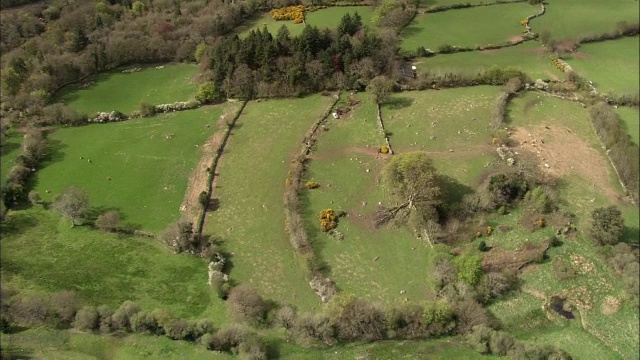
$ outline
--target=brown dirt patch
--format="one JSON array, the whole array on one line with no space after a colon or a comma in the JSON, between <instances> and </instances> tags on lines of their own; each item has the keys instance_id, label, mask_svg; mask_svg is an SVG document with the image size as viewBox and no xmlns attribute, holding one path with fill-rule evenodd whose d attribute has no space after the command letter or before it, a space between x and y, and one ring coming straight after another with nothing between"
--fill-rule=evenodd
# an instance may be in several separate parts
<instances>
[{"instance_id":1,"label":"brown dirt patch","mask_svg":"<svg viewBox=\"0 0 640 360\"><path fill-rule=\"evenodd\" d=\"M577 52L573 52L572 55L574 58L583 59L585 59L589 57L586 53L579 51L575 51Z\"/></svg>"},{"instance_id":2,"label":"brown dirt patch","mask_svg":"<svg viewBox=\"0 0 640 360\"><path fill-rule=\"evenodd\" d=\"M480 53L485 54L492 54L497 52L497 50L495 49L487 49L479 51Z\"/></svg>"},{"instance_id":3,"label":"brown dirt patch","mask_svg":"<svg viewBox=\"0 0 640 360\"><path fill-rule=\"evenodd\" d=\"M520 35L510 36L509 41L512 43L516 43L521 41L524 40L523 36Z\"/></svg>"},{"instance_id":4,"label":"brown dirt patch","mask_svg":"<svg viewBox=\"0 0 640 360\"><path fill-rule=\"evenodd\" d=\"M520 270L529 264L541 261L549 247L548 242L544 242L541 244L536 244L530 243L523 245L519 250L505 250L498 246L493 247L490 251L486 252L483 258L482 265L485 272L502 271L507 270L515 272Z\"/></svg>"},{"instance_id":5,"label":"brown dirt patch","mask_svg":"<svg viewBox=\"0 0 640 360\"><path fill-rule=\"evenodd\" d=\"M605 315L612 315L616 313L620 310L621 305L621 301L618 299L612 296L606 296L601 306L601 312Z\"/></svg>"},{"instance_id":6,"label":"brown dirt patch","mask_svg":"<svg viewBox=\"0 0 640 360\"><path fill-rule=\"evenodd\" d=\"M571 254L573 255L570 255L572 268L573 267L576 271L577 273L582 274L587 274L593 271L595 268L594 264L583 257L583 256L575 254Z\"/></svg>"},{"instance_id":7,"label":"brown dirt patch","mask_svg":"<svg viewBox=\"0 0 640 360\"><path fill-rule=\"evenodd\" d=\"M194 169L190 177L184 199L180 207L183 217L196 224L201 207L198 201L200 193L207 188L207 183L209 174L206 167L209 167L222 140L223 132L226 125L226 121L232 117L236 110L235 107L229 107L220 117L216 124L216 132L200 147L202 155L198 163ZM214 198L214 189L212 189L210 200ZM210 170L215 172L215 169Z\"/></svg>"},{"instance_id":8,"label":"brown dirt patch","mask_svg":"<svg viewBox=\"0 0 640 360\"><path fill-rule=\"evenodd\" d=\"M577 135L572 133L569 129L563 126L538 126L531 128L517 128L512 131L511 139L515 142L514 151L531 155L531 158L537 160L538 166L542 172L559 177L572 174L576 174L589 181L596 187L600 188L606 196L615 201L620 198L610 183L611 176L609 166L599 152L594 149Z\"/></svg>"}]
</instances>

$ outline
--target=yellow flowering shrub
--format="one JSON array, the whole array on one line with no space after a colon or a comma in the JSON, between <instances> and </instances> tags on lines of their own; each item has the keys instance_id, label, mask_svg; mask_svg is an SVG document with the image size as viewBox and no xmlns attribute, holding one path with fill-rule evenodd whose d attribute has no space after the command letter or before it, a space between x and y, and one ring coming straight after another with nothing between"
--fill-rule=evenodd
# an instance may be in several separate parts
<instances>
[{"instance_id":1,"label":"yellow flowering shrub","mask_svg":"<svg viewBox=\"0 0 640 360\"><path fill-rule=\"evenodd\" d=\"M304 5L297 5L295 6L289 6L281 8L271 10L270 14L274 20L279 21L288 20L292 20L296 24L302 23L304 20L304 13L306 9Z\"/></svg>"},{"instance_id":2,"label":"yellow flowering shrub","mask_svg":"<svg viewBox=\"0 0 640 360\"><path fill-rule=\"evenodd\" d=\"M329 208L322 211L320 213L318 217L321 222L321 227L322 231L327 232L330 230L334 229L337 225L337 217L334 211L334 210Z\"/></svg>"},{"instance_id":3,"label":"yellow flowering shrub","mask_svg":"<svg viewBox=\"0 0 640 360\"><path fill-rule=\"evenodd\" d=\"M520 21L520 23L522 26L526 26L528 23L528 19L524 19Z\"/></svg>"},{"instance_id":4,"label":"yellow flowering shrub","mask_svg":"<svg viewBox=\"0 0 640 360\"><path fill-rule=\"evenodd\" d=\"M384 154L388 154L389 152L389 147L385 145L384 145L380 147L380 153Z\"/></svg>"},{"instance_id":5,"label":"yellow flowering shrub","mask_svg":"<svg viewBox=\"0 0 640 360\"><path fill-rule=\"evenodd\" d=\"M534 221L535 226L537 226L539 228L544 228L546 224L545 219L543 218L539 218Z\"/></svg>"},{"instance_id":6,"label":"yellow flowering shrub","mask_svg":"<svg viewBox=\"0 0 640 360\"><path fill-rule=\"evenodd\" d=\"M487 236L488 236L492 235L493 231L493 230L492 226L487 226L485 230L486 237Z\"/></svg>"},{"instance_id":7,"label":"yellow flowering shrub","mask_svg":"<svg viewBox=\"0 0 640 360\"><path fill-rule=\"evenodd\" d=\"M306 183L306 187L309 189L315 189L320 187L320 184L317 182L313 181L309 181Z\"/></svg>"}]
</instances>

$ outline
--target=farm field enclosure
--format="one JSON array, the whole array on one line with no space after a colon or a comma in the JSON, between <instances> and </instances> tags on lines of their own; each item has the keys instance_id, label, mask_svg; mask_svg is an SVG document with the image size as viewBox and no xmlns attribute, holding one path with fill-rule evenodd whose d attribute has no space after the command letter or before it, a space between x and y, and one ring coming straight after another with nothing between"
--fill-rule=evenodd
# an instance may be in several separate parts
<instances>
[{"instance_id":1,"label":"farm field enclosure","mask_svg":"<svg viewBox=\"0 0 640 360\"><path fill-rule=\"evenodd\" d=\"M300 99L290 99L249 102L238 121L222 157L213 194L219 202L219 209L209 212L205 221L205 233L221 239L225 250L231 254L233 265L231 277L241 283L251 284L266 297L284 303L294 304L304 310L318 309L319 301L309 287L305 278L304 266L296 256L284 230L284 210L283 197L289 164L295 152L299 148L305 133L314 122L327 111L333 98L316 95Z\"/></svg>"},{"instance_id":2,"label":"farm field enclosure","mask_svg":"<svg viewBox=\"0 0 640 360\"><path fill-rule=\"evenodd\" d=\"M548 31L552 38L559 40L571 39L576 41L581 36L608 32L615 29L617 23L624 21L631 23L639 22L638 3L634 1L624 0L613 0L591 1L585 7L585 2L580 0L560 0L551 2L546 5L546 12L543 16L533 19L530 24L533 30L538 33Z\"/></svg>"},{"instance_id":3,"label":"farm field enclosure","mask_svg":"<svg viewBox=\"0 0 640 360\"><path fill-rule=\"evenodd\" d=\"M145 67L141 71L129 73L115 72L99 74L95 79L88 79L84 83L92 84L87 87L79 85L74 85L64 89L58 100L67 104L75 110L91 115L97 112L109 112L115 110L128 114L138 109L142 101L155 105L191 100L196 93L196 83L194 77L198 70L197 66L189 64L172 64L163 66L163 68ZM127 69L134 69L134 66Z\"/></svg>"},{"instance_id":4,"label":"farm field enclosure","mask_svg":"<svg viewBox=\"0 0 640 360\"><path fill-rule=\"evenodd\" d=\"M44 201L50 201L70 185L83 187L88 191L91 205L105 209L117 209L123 214L125 222L140 226L144 230L159 231L180 217L180 208L191 172L201 156L202 147L213 134L219 118L227 105L217 105L187 111L164 114L149 118L138 119L115 123L95 124L79 127L57 129L50 134L51 156L36 174L34 187L41 195Z\"/></svg>"},{"instance_id":5,"label":"farm field enclosure","mask_svg":"<svg viewBox=\"0 0 640 360\"><path fill-rule=\"evenodd\" d=\"M400 33L401 40L401 51L412 52L421 46L436 52L441 45L461 46L461 47L493 45L517 40L521 38L523 28L519 21L539 11L539 7L523 3L509 4L453 10L443 12L420 14Z\"/></svg>"},{"instance_id":6,"label":"farm field enclosure","mask_svg":"<svg viewBox=\"0 0 640 360\"><path fill-rule=\"evenodd\" d=\"M636 36L601 42L584 44L580 46L577 53L573 53L565 59L577 72L592 82L599 92L619 94L637 94L640 80L640 70L637 66L640 62L640 38Z\"/></svg>"},{"instance_id":7,"label":"farm field enclosure","mask_svg":"<svg viewBox=\"0 0 640 360\"><path fill-rule=\"evenodd\" d=\"M500 49L468 52L462 52L417 59L414 63L421 74L426 72L435 74L454 73L461 73L467 75L476 75L479 71L497 67L504 69L515 69L523 72L533 79L564 79L565 75L554 67L546 55L542 54L543 49L538 42L529 41L519 45Z\"/></svg>"},{"instance_id":8,"label":"farm field enclosure","mask_svg":"<svg viewBox=\"0 0 640 360\"><path fill-rule=\"evenodd\" d=\"M623 122L623 123L626 128L627 132L631 137L636 144L640 144L640 113L637 108L623 107L619 107L616 112Z\"/></svg>"}]
</instances>

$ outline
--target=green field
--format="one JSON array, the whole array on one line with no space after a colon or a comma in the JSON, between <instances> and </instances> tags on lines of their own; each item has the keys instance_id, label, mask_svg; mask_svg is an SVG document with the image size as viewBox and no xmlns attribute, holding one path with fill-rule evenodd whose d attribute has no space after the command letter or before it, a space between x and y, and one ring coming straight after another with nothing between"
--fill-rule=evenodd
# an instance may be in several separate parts
<instances>
[{"instance_id":1,"label":"green field","mask_svg":"<svg viewBox=\"0 0 640 360\"><path fill-rule=\"evenodd\" d=\"M622 121L624 126L626 127L627 132L631 137L636 144L640 144L640 112L638 108L624 107L619 107L616 112Z\"/></svg>"},{"instance_id":2,"label":"green field","mask_svg":"<svg viewBox=\"0 0 640 360\"><path fill-rule=\"evenodd\" d=\"M491 109L499 93L500 87L482 86L475 87L414 92L406 92L392 96L389 102L382 107L382 113L387 131L391 132L391 142L394 149L399 152L421 150L434 153L455 152L476 151L491 144L491 133L487 130L491 120ZM431 135L436 138L431 140Z\"/></svg>"},{"instance_id":3,"label":"green field","mask_svg":"<svg viewBox=\"0 0 640 360\"><path fill-rule=\"evenodd\" d=\"M327 110L332 98L317 95L304 98L250 102L244 110L229 140L218 171L219 175L214 193L220 203L220 209L208 213L205 225L206 232L222 238L224 250L232 254L233 267L229 276L240 284L249 284L256 288L264 297L282 303L294 304L303 309L317 309L320 301L310 288L305 279L306 271L299 262L284 230L284 211L283 194L290 161L309 127Z\"/></svg>"},{"instance_id":4,"label":"green field","mask_svg":"<svg viewBox=\"0 0 640 360\"><path fill-rule=\"evenodd\" d=\"M238 357L225 353L207 351L202 345L172 340L161 337L132 334L125 336L103 336L65 331L34 329L15 334L6 335L1 338L3 349L8 349L9 354L22 356L31 355L35 358L45 358L54 360L81 359L135 359L139 358L176 360L183 359L234 359ZM357 343L322 349L307 349L276 338L269 337L267 341L276 349L280 359L301 360L310 358L332 360L353 359L363 355L373 356L378 359L385 359L400 356L404 359L423 359L425 355L434 360L460 358L473 360L480 359L490 360L499 358L491 355L480 355L458 339L453 338L435 339L427 341L381 341L370 343Z\"/></svg>"},{"instance_id":5,"label":"green field","mask_svg":"<svg viewBox=\"0 0 640 360\"><path fill-rule=\"evenodd\" d=\"M627 94L638 94L640 81L640 70L638 66L640 62L640 39L637 37L627 37L615 40L595 43L585 44L579 47L580 56L574 56L567 59L567 60L574 70L593 82L595 87L602 93Z\"/></svg>"},{"instance_id":6,"label":"green field","mask_svg":"<svg viewBox=\"0 0 640 360\"><path fill-rule=\"evenodd\" d=\"M314 26L322 29L326 28L335 29L344 15L348 13L352 15L356 12L361 16L363 25L367 26L371 26L371 19L372 11L370 7L362 6L341 6L337 7L330 7L311 12L305 12L305 21L307 25ZM275 21L268 12L262 14L236 29L241 37L247 36L250 31L258 29L262 30L265 26L270 33L275 36L280 28L284 25L288 28L291 36L296 36L301 34L306 24L294 24L292 20L286 21Z\"/></svg>"},{"instance_id":7,"label":"green field","mask_svg":"<svg viewBox=\"0 0 640 360\"><path fill-rule=\"evenodd\" d=\"M483 3L483 0L469 0L465 1L455 0L419 0L418 4L418 8L422 9L426 9L439 6L453 5L455 4L468 3L474 5Z\"/></svg>"},{"instance_id":8,"label":"green field","mask_svg":"<svg viewBox=\"0 0 640 360\"><path fill-rule=\"evenodd\" d=\"M36 181L35 188L45 201L50 201L70 185L80 186L88 191L92 206L106 209L117 208L124 216L124 221L141 226L144 230L157 231L164 229L169 223L178 219L180 215L179 208L183 200L191 172L201 156L200 146L211 136L225 105L220 105L116 123L99 124L70 128L59 128L48 136L52 149L52 159L45 163L35 176Z\"/></svg>"},{"instance_id":9,"label":"green field","mask_svg":"<svg viewBox=\"0 0 640 360\"><path fill-rule=\"evenodd\" d=\"M401 33L401 50L411 52L422 46L437 52L439 46L446 44L454 46L468 47L502 43L518 38L522 35L522 27L519 22L527 16L535 13L537 8L527 4L518 3L505 5L470 8L418 15Z\"/></svg>"},{"instance_id":10,"label":"green field","mask_svg":"<svg viewBox=\"0 0 640 360\"><path fill-rule=\"evenodd\" d=\"M546 3L546 13L540 17L533 19L530 24L533 32L540 33L548 30L552 37L560 40L569 38L576 41L581 35L598 34L614 30L618 22L625 21L632 23L639 21L638 2L633 0L602 0L585 2L581 0L559 0Z\"/></svg>"},{"instance_id":11,"label":"green field","mask_svg":"<svg viewBox=\"0 0 640 360\"><path fill-rule=\"evenodd\" d=\"M225 305L210 288L207 283L206 263L202 260L187 254L173 255L160 240L107 234L85 227L72 228L54 212L43 210L40 206L28 210L12 211L2 229L1 273L4 287L45 294L66 290L75 291L84 303L95 305L106 304L116 309L124 300L132 300L149 312L157 307L167 309L178 317L194 318L209 317L219 324L225 321Z\"/></svg>"},{"instance_id":12,"label":"green field","mask_svg":"<svg viewBox=\"0 0 640 360\"><path fill-rule=\"evenodd\" d=\"M194 77L198 70L197 66L189 64L177 64L173 65L167 65L162 69L157 69L153 67L148 67L138 72L124 74L120 71L101 74L92 80L94 84L86 88L71 86L62 93L56 100L64 102L79 111L91 115L100 111L106 112L117 110L127 114L139 109L140 103L144 101L155 105L190 100L196 93L196 85Z\"/></svg>"},{"instance_id":13,"label":"green field","mask_svg":"<svg viewBox=\"0 0 640 360\"><path fill-rule=\"evenodd\" d=\"M0 148L0 181L4 184L11 170L14 165L14 160L20 155L21 151L21 142L23 138L22 134L16 131L10 131L6 139L6 143Z\"/></svg>"},{"instance_id":14,"label":"green field","mask_svg":"<svg viewBox=\"0 0 640 360\"><path fill-rule=\"evenodd\" d=\"M416 302L424 297L429 276L426 261L429 256L429 249L425 243L418 240L408 230L391 228L374 231L366 223L366 218L375 208L377 202L387 200L378 181L380 172L387 159L377 154L375 150L384 144L384 138L377 124L375 106L369 94L362 94L354 97L362 102L338 120L331 119L328 125L329 130L318 135L317 149L313 152L306 176L308 181L317 181L322 185L317 190L304 190L302 197L304 206L303 215L316 252L327 264L330 269L328 275L344 291L365 298L390 304L408 298ZM348 216L340 220L337 229L344 234L344 240L339 240L322 232L317 217L318 213L327 208L346 211ZM407 294L400 294L403 289Z\"/></svg>"},{"instance_id":15,"label":"green field","mask_svg":"<svg viewBox=\"0 0 640 360\"><path fill-rule=\"evenodd\" d=\"M482 70L488 69L494 66L501 68L509 68L518 70L527 74L532 80L539 79L562 79L566 76L551 64L547 57L540 54L542 49L538 43L534 41L530 41L516 46L493 50L479 51L437 55L432 57L416 59L415 63L420 73L428 72L437 74L452 73L461 73L469 75L473 75Z\"/></svg>"}]
</instances>

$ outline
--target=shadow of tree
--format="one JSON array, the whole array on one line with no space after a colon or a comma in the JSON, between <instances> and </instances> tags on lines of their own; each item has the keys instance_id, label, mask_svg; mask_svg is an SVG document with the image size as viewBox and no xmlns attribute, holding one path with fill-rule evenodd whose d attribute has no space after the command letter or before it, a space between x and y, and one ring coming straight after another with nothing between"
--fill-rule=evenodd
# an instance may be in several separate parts
<instances>
[{"instance_id":1,"label":"shadow of tree","mask_svg":"<svg viewBox=\"0 0 640 360\"><path fill-rule=\"evenodd\" d=\"M412 98L406 97L397 96L393 96L383 104L383 108L391 109L395 110L404 108L408 107L412 105L414 101Z\"/></svg>"}]
</instances>

